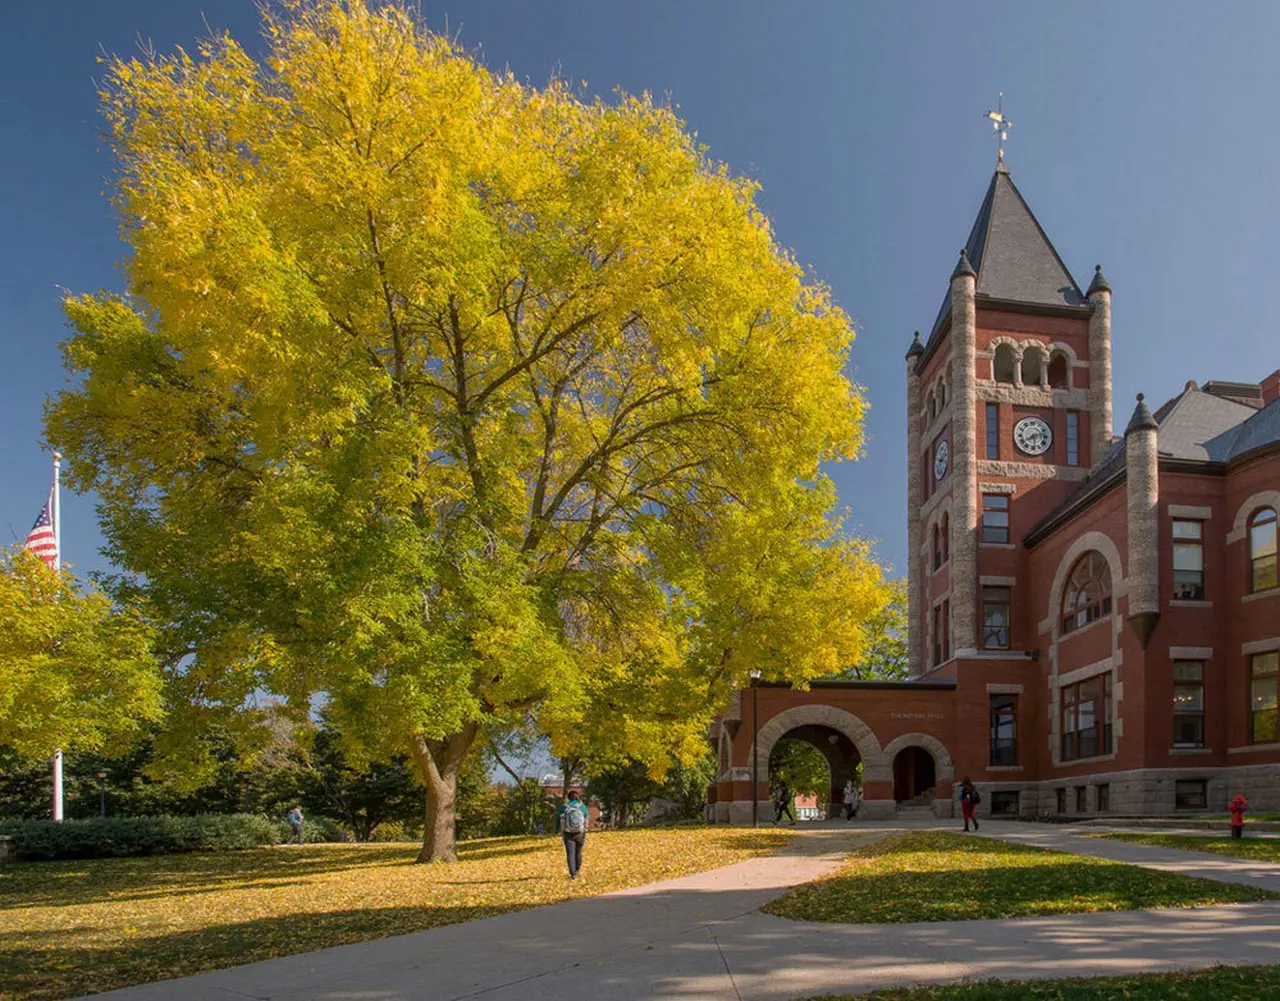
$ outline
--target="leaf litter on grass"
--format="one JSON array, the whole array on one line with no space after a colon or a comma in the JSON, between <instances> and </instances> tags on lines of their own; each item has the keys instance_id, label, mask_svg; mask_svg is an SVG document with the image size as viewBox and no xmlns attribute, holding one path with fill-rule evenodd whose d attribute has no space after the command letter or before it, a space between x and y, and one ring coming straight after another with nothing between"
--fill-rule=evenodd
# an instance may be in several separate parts
<instances>
[{"instance_id":1,"label":"leaf litter on grass","mask_svg":"<svg viewBox=\"0 0 1280 1001\"><path fill-rule=\"evenodd\" d=\"M0 1001L41 1001L105 990L380 937L413 932L525 908L632 887L722 866L777 850L792 837L789 831L687 827L591 833L588 838L583 874L576 882L567 880L561 841L558 837L489 839L461 844L457 864L415 865L417 846L406 844L283 846L238 852L15 864L0 871Z\"/></svg>"},{"instance_id":2,"label":"leaf litter on grass","mask_svg":"<svg viewBox=\"0 0 1280 1001\"><path fill-rule=\"evenodd\" d=\"M927 831L895 836L854 850L843 869L823 879L800 886L765 906L764 912L780 917L814 922L891 923L984 919L1260 901L1280 896L1251 887L1216 882L1028 846L940 831Z\"/></svg>"}]
</instances>

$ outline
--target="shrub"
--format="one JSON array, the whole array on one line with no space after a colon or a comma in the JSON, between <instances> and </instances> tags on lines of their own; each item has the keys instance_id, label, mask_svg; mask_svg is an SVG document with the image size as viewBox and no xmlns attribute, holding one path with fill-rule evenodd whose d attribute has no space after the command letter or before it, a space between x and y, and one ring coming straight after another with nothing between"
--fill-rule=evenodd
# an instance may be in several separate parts
<instances>
[{"instance_id":1,"label":"shrub","mask_svg":"<svg viewBox=\"0 0 1280 1001\"><path fill-rule=\"evenodd\" d=\"M0 821L0 834L15 837L17 857L23 860L42 860L130 856L194 851L225 851L277 844L281 841L280 824L262 817L244 814L191 816L162 816L127 818L97 818L56 823L50 820Z\"/></svg>"}]
</instances>

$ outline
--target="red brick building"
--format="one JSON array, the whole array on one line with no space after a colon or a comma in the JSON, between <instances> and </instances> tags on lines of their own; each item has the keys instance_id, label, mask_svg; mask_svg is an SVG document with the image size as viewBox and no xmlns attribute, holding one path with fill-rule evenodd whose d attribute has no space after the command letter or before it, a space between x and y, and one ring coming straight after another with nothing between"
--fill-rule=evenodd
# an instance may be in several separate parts
<instances>
[{"instance_id":1,"label":"red brick building","mask_svg":"<svg viewBox=\"0 0 1280 1001\"><path fill-rule=\"evenodd\" d=\"M1277 686L1280 681L1280 600L1276 548L1280 486L1280 370L1254 384L1194 383L1151 413L1141 397L1119 436L1112 433L1110 286L1098 267L1086 292L1079 289L1002 165L995 172L928 339L915 338L907 355L910 682L892 684L833 682L802 692L763 686L758 695L758 797L767 801L767 754L777 740L794 736L818 745L832 765L832 803L860 764L865 815L888 817L907 803L933 802L935 813L950 816L954 781L968 774L984 794L982 812L1029 815L1224 810L1230 797L1243 792L1255 809L1280 810L1280 731L1277 724ZM747 691L722 716L719 727L721 773L714 793L717 820L743 822L751 818L752 694Z\"/></svg>"}]
</instances>

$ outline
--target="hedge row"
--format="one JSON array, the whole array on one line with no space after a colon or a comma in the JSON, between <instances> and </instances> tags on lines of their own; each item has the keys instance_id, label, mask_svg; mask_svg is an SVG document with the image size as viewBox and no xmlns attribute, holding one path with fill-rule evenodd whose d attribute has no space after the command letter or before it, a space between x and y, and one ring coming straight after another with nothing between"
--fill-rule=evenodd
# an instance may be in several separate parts
<instances>
[{"instance_id":1,"label":"hedge row","mask_svg":"<svg viewBox=\"0 0 1280 1001\"><path fill-rule=\"evenodd\" d=\"M276 844L289 840L290 830L287 823L249 814L164 816L128 818L98 818L57 823L50 820L24 820L0 821L0 834L15 838L17 858L24 860L45 860L134 856L183 852L236 850ZM304 837L309 842L337 840L337 831L329 824L308 822L304 827Z\"/></svg>"}]
</instances>

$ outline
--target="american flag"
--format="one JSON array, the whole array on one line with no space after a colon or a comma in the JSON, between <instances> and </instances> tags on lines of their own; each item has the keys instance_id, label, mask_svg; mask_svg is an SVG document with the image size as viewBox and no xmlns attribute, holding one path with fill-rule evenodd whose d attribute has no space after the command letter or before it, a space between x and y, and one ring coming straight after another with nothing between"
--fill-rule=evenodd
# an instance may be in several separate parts
<instances>
[{"instance_id":1,"label":"american flag","mask_svg":"<svg viewBox=\"0 0 1280 1001\"><path fill-rule=\"evenodd\" d=\"M58 557L56 540L51 515L52 492L25 541L25 547L45 562L49 567L54 567Z\"/></svg>"}]
</instances>

